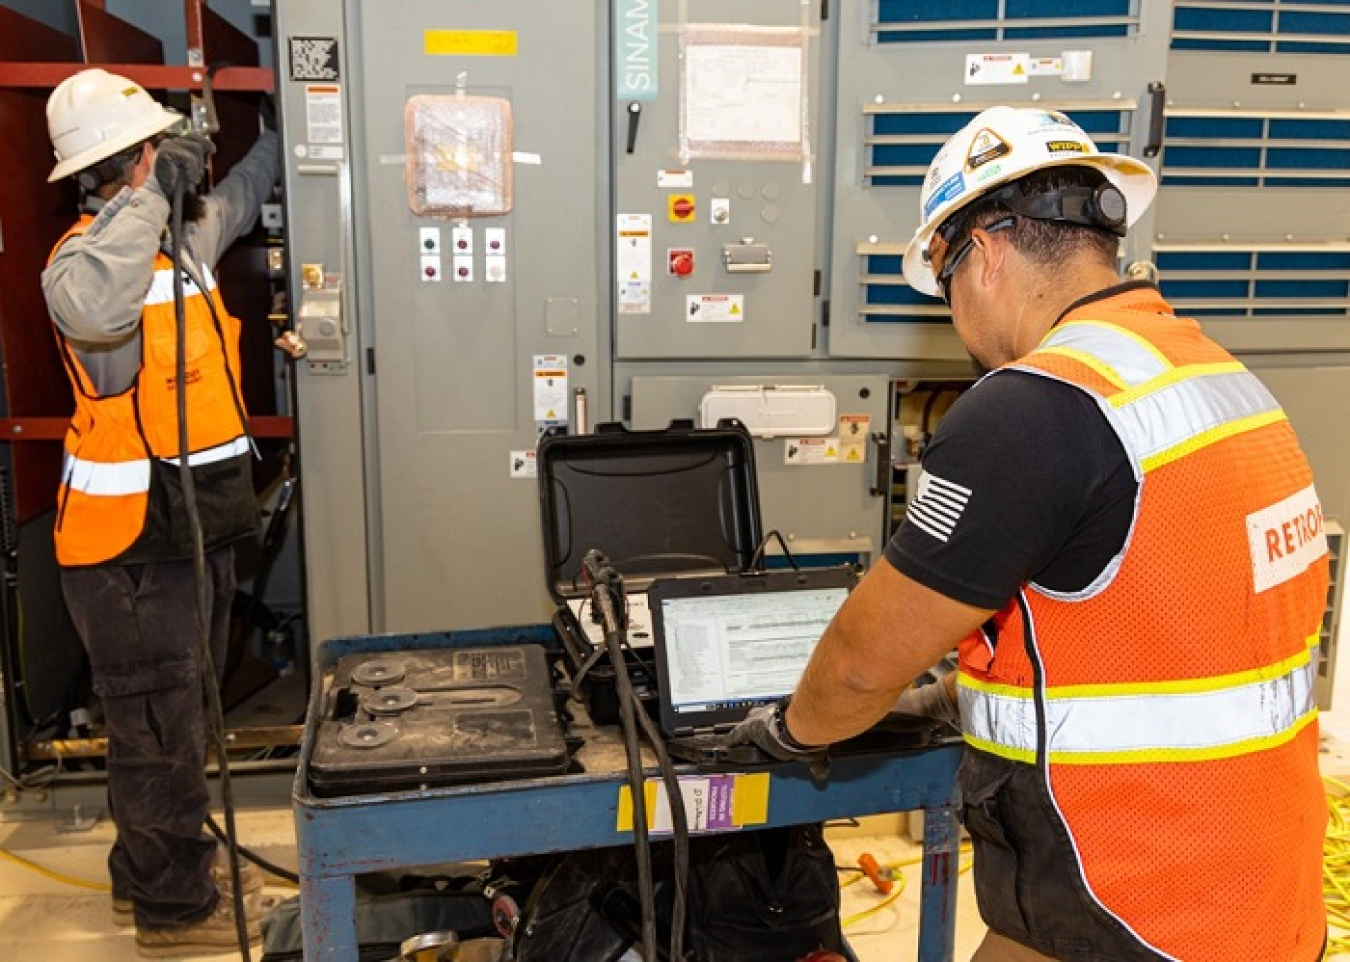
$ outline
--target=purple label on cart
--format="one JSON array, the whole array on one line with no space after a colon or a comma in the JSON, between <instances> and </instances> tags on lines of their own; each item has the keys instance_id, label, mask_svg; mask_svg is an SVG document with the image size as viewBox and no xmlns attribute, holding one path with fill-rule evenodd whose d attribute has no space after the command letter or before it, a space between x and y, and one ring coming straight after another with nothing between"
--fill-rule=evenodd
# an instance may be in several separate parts
<instances>
[{"instance_id":1,"label":"purple label on cart","mask_svg":"<svg viewBox=\"0 0 1350 962\"><path fill-rule=\"evenodd\" d=\"M707 826L708 830L728 829L737 827L732 820L732 801L736 779L735 775L714 775L709 778Z\"/></svg>"}]
</instances>

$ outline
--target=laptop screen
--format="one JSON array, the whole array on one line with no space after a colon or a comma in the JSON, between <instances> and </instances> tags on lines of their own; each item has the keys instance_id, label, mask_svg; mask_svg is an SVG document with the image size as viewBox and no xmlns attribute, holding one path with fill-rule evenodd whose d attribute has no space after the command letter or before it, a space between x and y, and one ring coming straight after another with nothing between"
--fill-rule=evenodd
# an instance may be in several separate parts
<instances>
[{"instance_id":1,"label":"laptop screen","mask_svg":"<svg viewBox=\"0 0 1350 962\"><path fill-rule=\"evenodd\" d=\"M847 597L855 576L850 569L814 570L657 581L649 595L662 698L662 723L670 735L734 725L753 707L776 700L794 689L812 653L833 616Z\"/></svg>"}]
</instances>

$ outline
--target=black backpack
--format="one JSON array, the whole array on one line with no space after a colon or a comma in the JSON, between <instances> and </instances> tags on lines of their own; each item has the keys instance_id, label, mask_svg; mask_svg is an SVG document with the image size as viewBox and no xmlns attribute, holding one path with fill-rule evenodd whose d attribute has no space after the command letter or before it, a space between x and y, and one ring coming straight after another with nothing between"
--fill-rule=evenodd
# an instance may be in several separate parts
<instances>
[{"instance_id":1,"label":"black backpack","mask_svg":"<svg viewBox=\"0 0 1350 962\"><path fill-rule=\"evenodd\" d=\"M820 824L691 838L685 959L703 962L790 962L820 948L843 952L839 915L839 891L832 853L824 841ZM555 859L533 885L514 934L514 962L615 962L633 945L641 946L641 922L634 855L631 846L568 853ZM656 885L658 942L668 946L672 894L670 844L666 840L653 844L653 869Z\"/></svg>"}]
</instances>

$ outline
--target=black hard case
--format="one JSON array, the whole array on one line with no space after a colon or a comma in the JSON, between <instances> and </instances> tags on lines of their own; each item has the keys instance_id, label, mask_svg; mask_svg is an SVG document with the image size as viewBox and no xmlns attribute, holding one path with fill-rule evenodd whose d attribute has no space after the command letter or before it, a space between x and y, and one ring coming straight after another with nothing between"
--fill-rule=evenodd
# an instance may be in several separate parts
<instances>
[{"instance_id":1,"label":"black hard case","mask_svg":"<svg viewBox=\"0 0 1350 962\"><path fill-rule=\"evenodd\" d=\"M748 569L761 542L761 523L752 437L738 421L725 421L712 429L695 429L690 422L677 421L662 431L629 431L619 424L600 424L592 435L545 435L538 448L537 458L548 588L558 605L553 621L574 672L595 652L566 602L587 595L581 560L592 548L603 552L623 578L627 592L642 592L656 578L734 573ZM602 724L615 724L619 716L613 667L603 655L580 684L592 720ZM658 692L649 657L629 654L628 661L635 688L654 715Z\"/></svg>"},{"instance_id":2,"label":"black hard case","mask_svg":"<svg viewBox=\"0 0 1350 962\"><path fill-rule=\"evenodd\" d=\"M569 768L569 754L555 710L551 673L543 646L526 644L513 646L418 649L347 655L339 660L317 729L310 765L310 785L316 796L357 795L562 774Z\"/></svg>"}]
</instances>

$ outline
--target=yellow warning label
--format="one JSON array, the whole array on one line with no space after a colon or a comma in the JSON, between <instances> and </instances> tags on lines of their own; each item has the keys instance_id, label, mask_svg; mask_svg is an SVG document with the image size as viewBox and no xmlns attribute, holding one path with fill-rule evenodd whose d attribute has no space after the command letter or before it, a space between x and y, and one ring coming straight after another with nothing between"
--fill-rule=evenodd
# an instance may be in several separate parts
<instances>
[{"instance_id":1,"label":"yellow warning label","mask_svg":"<svg viewBox=\"0 0 1350 962\"><path fill-rule=\"evenodd\" d=\"M426 30L424 34L424 52L429 55L460 55L515 56L517 52L517 31L467 30Z\"/></svg>"}]
</instances>

